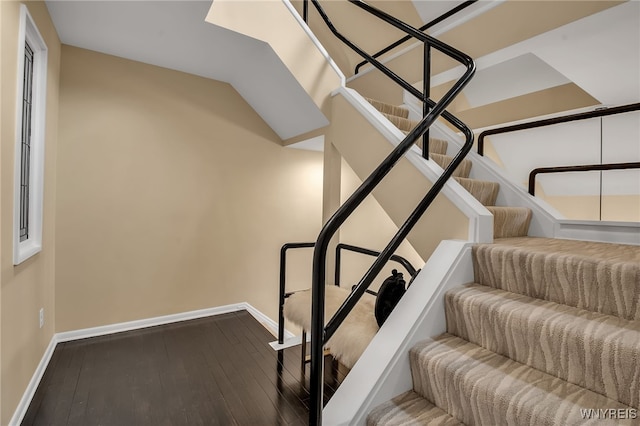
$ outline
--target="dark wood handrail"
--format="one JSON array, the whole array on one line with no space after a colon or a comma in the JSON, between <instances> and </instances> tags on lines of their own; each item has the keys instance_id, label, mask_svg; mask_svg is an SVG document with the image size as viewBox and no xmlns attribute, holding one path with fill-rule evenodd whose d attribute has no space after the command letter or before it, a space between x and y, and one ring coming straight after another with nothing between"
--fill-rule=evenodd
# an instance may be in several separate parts
<instances>
[{"instance_id":1,"label":"dark wood handrail","mask_svg":"<svg viewBox=\"0 0 640 426\"><path fill-rule=\"evenodd\" d=\"M603 108L599 108L593 111L573 114L528 122L485 130L478 136L478 145L477 150L479 155L484 155L484 140L486 136L541 127L568 122L593 118L629 112L640 110L640 103L634 103L615 107Z\"/></svg>"},{"instance_id":2,"label":"dark wood handrail","mask_svg":"<svg viewBox=\"0 0 640 426\"><path fill-rule=\"evenodd\" d=\"M533 196L535 196L535 181L538 174L573 172L596 171L631 169L636 169L640 168L640 162L629 162L625 163L618 163L596 164L586 165L564 166L549 167L537 168L531 171L529 175L528 192Z\"/></svg>"}]
</instances>

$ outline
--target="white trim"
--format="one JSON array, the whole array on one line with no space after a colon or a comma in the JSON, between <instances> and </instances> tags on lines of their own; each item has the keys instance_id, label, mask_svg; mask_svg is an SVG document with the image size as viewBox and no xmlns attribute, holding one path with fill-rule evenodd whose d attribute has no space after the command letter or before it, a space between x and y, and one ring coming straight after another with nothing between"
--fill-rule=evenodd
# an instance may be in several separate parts
<instances>
[{"instance_id":1,"label":"white trim","mask_svg":"<svg viewBox=\"0 0 640 426\"><path fill-rule=\"evenodd\" d=\"M277 340L269 343L272 348L277 351L300 345L302 342L302 335L298 335L286 338L281 345ZM310 342L310 333L306 333L306 342ZM287 330L285 333L289 333Z\"/></svg>"},{"instance_id":2,"label":"white trim","mask_svg":"<svg viewBox=\"0 0 640 426\"><path fill-rule=\"evenodd\" d=\"M487 12L497 6L505 2L507 0L493 0L488 2L477 2L482 5L478 7L470 6L473 10L467 13L461 12L438 24L431 29L433 31L426 33L431 37L435 38L470 20ZM422 42L417 41L391 55L390 55L378 61L384 65L393 60L406 54L415 48L424 46ZM354 80L377 69L374 65L370 65L347 79L347 84ZM432 77L431 84L432 88L436 85Z\"/></svg>"},{"instance_id":3,"label":"white trim","mask_svg":"<svg viewBox=\"0 0 640 426\"><path fill-rule=\"evenodd\" d=\"M239 303L163 316L96 327L58 333L54 334L37 367L10 421L8 426L17 426L21 424L54 352L56 345L60 343L117 333L201 318L245 310L264 326L277 334L278 324L273 320L246 302ZM293 334L285 329L285 338L292 338Z\"/></svg>"},{"instance_id":4,"label":"white trim","mask_svg":"<svg viewBox=\"0 0 640 426\"><path fill-rule=\"evenodd\" d=\"M15 411L9 422L9 426L16 426L20 425L26 413L34 395L49 363L53 354L55 348L57 344L56 335L54 335L44 353L42 358L35 371Z\"/></svg>"},{"instance_id":5,"label":"white trim","mask_svg":"<svg viewBox=\"0 0 640 426\"><path fill-rule=\"evenodd\" d=\"M20 8L20 23L18 45L18 65L16 103L16 123L14 167L13 260L14 265L19 264L42 250L42 228L45 142L46 115L47 47L24 3ZM19 237L21 153L22 121L22 106L24 63L25 40L29 42L34 51L32 102L32 126L30 171L29 214L29 238L21 242Z\"/></svg>"},{"instance_id":6,"label":"white trim","mask_svg":"<svg viewBox=\"0 0 640 426\"><path fill-rule=\"evenodd\" d=\"M117 333L151 327L200 318L218 315L242 310L247 308L245 303L239 303L217 307L162 316L107 325L76 330L58 333L56 335L58 342L65 342Z\"/></svg>"},{"instance_id":7,"label":"white trim","mask_svg":"<svg viewBox=\"0 0 640 426\"><path fill-rule=\"evenodd\" d=\"M456 27L465 23L483 14L505 2L507 0L491 0L493 1L479 2L469 8L454 15L431 28L431 32L428 34L432 37L437 37L451 30Z\"/></svg>"},{"instance_id":8,"label":"white trim","mask_svg":"<svg viewBox=\"0 0 640 426\"><path fill-rule=\"evenodd\" d=\"M442 194L452 202L469 220L468 240L475 242L484 243L493 241L493 215L474 197L453 179L449 179L442 189ZM341 87L332 92L332 96L340 94L358 111L395 147L404 139L405 135L356 91L346 87ZM406 159L431 182L435 182L443 172L442 168L431 159L425 161L418 146L413 146L405 155Z\"/></svg>"},{"instance_id":9,"label":"white trim","mask_svg":"<svg viewBox=\"0 0 640 426\"><path fill-rule=\"evenodd\" d=\"M278 332L278 323L265 315L247 302L244 302L239 305L243 307L241 309L246 309L256 320L271 330L272 333L277 336ZM285 329L284 334L285 339L289 339L295 336L293 333Z\"/></svg>"},{"instance_id":10,"label":"white trim","mask_svg":"<svg viewBox=\"0 0 640 426\"><path fill-rule=\"evenodd\" d=\"M294 7L289 0L281 0L285 6L293 16L301 27L305 32L320 52L326 59L329 64L340 78L342 86L345 86L346 82L345 76L324 47Z\"/></svg>"},{"instance_id":11,"label":"white trim","mask_svg":"<svg viewBox=\"0 0 640 426\"><path fill-rule=\"evenodd\" d=\"M605 242L619 244L640 245L640 222L623 222L601 221L560 220L559 220L556 225L554 232L554 237L557 238L581 240Z\"/></svg>"},{"instance_id":12,"label":"white trim","mask_svg":"<svg viewBox=\"0 0 640 426\"><path fill-rule=\"evenodd\" d=\"M407 291L407 297L403 297L335 393L323 410L323 421L333 426L344 425L366 425L366 417L372 408L413 387L408 352L418 342L444 333L446 329L444 295L447 290L473 281L472 243L458 240L444 240L438 246Z\"/></svg>"}]
</instances>

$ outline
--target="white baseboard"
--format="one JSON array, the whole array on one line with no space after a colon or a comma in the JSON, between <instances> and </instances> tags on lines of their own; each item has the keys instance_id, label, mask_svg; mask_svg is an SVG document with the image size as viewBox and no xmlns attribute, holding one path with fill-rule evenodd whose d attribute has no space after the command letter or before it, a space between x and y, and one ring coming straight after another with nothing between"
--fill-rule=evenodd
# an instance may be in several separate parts
<instances>
[{"instance_id":1,"label":"white baseboard","mask_svg":"<svg viewBox=\"0 0 640 426\"><path fill-rule=\"evenodd\" d=\"M271 331L274 336L277 336L279 327L277 322L268 317L248 303L244 302L239 305L244 309L248 311L257 321L261 323ZM294 337L293 333L285 329L284 334L285 339Z\"/></svg>"},{"instance_id":2,"label":"white baseboard","mask_svg":"<svg viewBox=\"0 0 640 426\"><path fill-rule=\"evenodd\" d=\"M133 321L58 333L54 334L23 395L10 421L8 426L18 426L23 420L29 406L53 354L57 344L71 341L117 333L201 318L245 310L251 314L255 319L276 335L278 331L278 323L267 316L245 301L240 303L211 308ZM285 338L292 338L294 334L285 329Z\"/></svg>"},{"instance_id":3,"label":"white baseboard","mask_svg":"<svg viewBox=\"0 0 640 426\"><path fill-rule=\"evenodd\" d=\"M52 356L57 343L55 334L51 340L26 389L12 417L9 422L9 426L18 426L22 421L40 382L45 372L47 366Z\"/></svg>"},{"instance_id":4,"label":"white baseboard","mask_svg":"<svg viewBox=\"0 0 640 426\"><path fill-rule=\"evenodd\" d=\"M58 333L53 337L57 337L57 342L64 342L105 335L145 328L188 320L201 318L233 312L245 309L245 303L238 303L229 305L175 314L168 315L145 319L107 325L65 332Z\"/></svg>"}]
</instances>

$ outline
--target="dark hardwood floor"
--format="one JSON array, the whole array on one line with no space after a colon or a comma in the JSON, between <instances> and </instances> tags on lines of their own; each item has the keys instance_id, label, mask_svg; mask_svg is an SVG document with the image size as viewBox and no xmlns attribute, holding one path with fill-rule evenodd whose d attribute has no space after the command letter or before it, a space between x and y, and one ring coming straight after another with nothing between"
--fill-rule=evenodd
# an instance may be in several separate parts
<instances>
[{"instance_id":1,"label":"dark hardwood floor","mask_svg":"<svg viewBox=\"0 0 640 426\"><path fill-rule=\"evenodd\" d=\"M222 315L111 335L63 343L57 346L23 421L22 425L118 425L307 425L309 395L308 365L306 377L301 376L299 347L285 349L282 362L268 343L275 338L245 310ZM338 382L331 360L328 356L325 361L325 403L331 397Z\"/></svg>"}]
</instances>

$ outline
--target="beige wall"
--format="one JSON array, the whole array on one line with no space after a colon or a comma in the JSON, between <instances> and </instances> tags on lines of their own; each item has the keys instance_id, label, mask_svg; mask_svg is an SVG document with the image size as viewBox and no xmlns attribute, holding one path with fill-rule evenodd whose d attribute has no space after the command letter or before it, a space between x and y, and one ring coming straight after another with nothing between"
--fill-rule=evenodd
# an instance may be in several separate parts
<instances>
[{"instance_id":1,"label":"beige wall","mask_svg":"<svg viewBox=\"0 0 640 426\"><path fill-rule=\"evenodd\" d=\"M403 37L405 33L379 19L356 6L347 2L337 1L320 1L322 6L332 23L339 32L357 45L366 52L372 54ZM347 77L353 76L355 66L364 59L340 41L329 29L313 5L309 4L309 26L320 41ZM367 3L395 17L416 27L420 27L423 23L417 12L412 1L404 0L371 0ZM302 17L302 2L298 0L292 2ZM352 24L357 21L357 25Z\"/></svg>"},{"instance_id":2,"label":"beige wall","mask_svg":"<svg viewBox=\"0 0 640 426\"><path fill-rule=\"evenodd\" d=\"M617 5L624 2L607 0L601 1L584 0L568 1L530 1L508 0L475 18L465 22L438 36L439 40L465 53L475 59L582 18ZM396 104L402 103L402 90L379 71L375 70L350 81L349 86L366 96ZM406 53L386 62L387 66L397 74L412 84L423 81L423 48L418 45ZM432 56L431 73L433 77L460 64L434 49ZM527 112L526 108L520 114L531 118L536 111ZM438 99L437 89L432 95L432 99ZM408 48L412 44L408 41L401 48ZM392 57L393 51L382 57ZM366 30L360 29L361 34ZM371 27L365 31L372 31ZM518 107L528 106L524 104Z\"/></svg>"},{"instance_id":3,"label":"beige wall","mask_svg":"<svg viewBox=\"0 0 640 426\"><path fill-rule=\"evenodd\" d=\"M1 144L0 149L1 171L0 175L1 271L0 277L1 287L1 337L0 341L1 371L1 389L0 424L8 424L54 332L55 219L56 176L56 152L58 129L58 89L60 54L60 43L44 2L27 2L29 10L48 47L48 69L45 143L46 147L45 160L44 210L43 227L43 248L41 252L14 268L12 256L14 146L16 138L16 106L19 12L21 3L14 1L0 1L1 14L2 58ZM45 324L43 328L39 328L39 308L45 308Z\"/></svg>"},{"instance_id":4,"label":"beige wall","mask_svg":"<svg viewBox=\"0 0 640 426\"><path fill-rule=\"evenodd\" d=\"M298 22L282 2L250 1L234 1L226 0L213 2L206 18L207 22L226 28L268 43L320 109L327 114L329 109L329 97L331 92L341 85L341 77L334 69L308 36L300 27Z\"/></svg>"},{"instance_id":5,"label":"beige wall","mask_svg":"<svg viewBox=\"0 0 640 426\"><path fill-rule=\"evenodd\" d=\"M397 226L374 197L369 196L345 223L340 232L340 242L380 251L385 247L398 230ZM375 259L369 256L343 251L342 256L342 262L341 285L349 287L357 283L366 272ZM341 182L342 198L343 202L361 185L362 181L345 160L343 160ZM404 257L417 269L423 268L424 261L410 244L405 240L395 253ZM384 279L389 276L392 269L397 269L405 274L405 278L408 282L409 278L404 269L397 262L389 262L372 285L371 289L376 290Z\"/></svg>"},{"instance_id":6,"label":"beige wall","mask_svg":"<svg viewBox=\"0 0 640 426\"><path fill-rule=\"evenodd\" d=\"M536 195L547 202L561 213L568 219L577 220L594 220L613 221L640 222L640 196L636 195L613 195L603 196L601 201L599 195L585 196L550 196L538 193L537 190Z\"/></svg>"},{"instance_id":7,"label":"beige wall","mask_svg":"<svg viewBox=\"0 0 640 426\"><path fill-rule=\"evenodd\" d=\"M388 154L392 149L391 144L342 95L338 94L333 99L333 119L330 129L329 137L349 165L360 179L365 179ZM405 158L402 158L376 188L373 192L373 196L397 226L401 225L424 197L432 184L424 175ZM421 258L427 259L443 239L469 239L469 218L446 197L439 196L412 230L407 239ZM379 232L377 228L361 232ZM341 241L344 236L341 232Z\"/></svg>"},{"instance_id":8,"label":"beige wall","mask_svg":"<svg viewBox=\"0 0 640 426\"><path fill-rule=\"evenodd\" d=\"M56 331L66 331L247 301L272 318L277 318L278 259L280 246L287 241L310 241L316 238L321 224L322 182L322 154L280 147L278 138L230 85L64 45L62 59L57 216ZM298 255L305 261L290 261L292 282L309 279L310 270L303 253Z\"/></svg>"}]
</instances>

